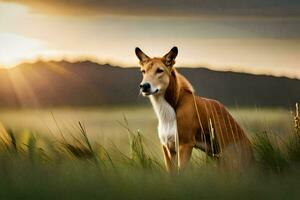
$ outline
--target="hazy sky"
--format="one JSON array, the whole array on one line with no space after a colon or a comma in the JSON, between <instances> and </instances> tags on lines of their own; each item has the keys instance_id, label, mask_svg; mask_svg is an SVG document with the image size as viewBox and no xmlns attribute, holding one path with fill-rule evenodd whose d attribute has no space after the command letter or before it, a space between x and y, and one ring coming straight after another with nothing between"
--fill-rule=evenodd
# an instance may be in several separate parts
<instances>
[{"instance_id":1,"label":"hazy sky","mask_svg":"<svg viewBox=\"0 0 300 200\"><path fill-rule=\"evenodd\" d=\"M0 0L0 66L13 66L25 60L32 60L37 58L52 59L87 57L96 59L101 62L107 62L124 66L136 66L138 62L134 54L134 48L138 46L151 56L158 56L162 55L175 45L179 47L179 55L177 59L177 66L197 66L204 65L214 69L243 71L257 73L265 73L279 75L286 75L300 78L300 0L222 0L218 1L198 0L162 1L154 0L150 1L140 0L125 1L121 0L88 1L78 0L25 0L16 0L6 1Z\"/></svg>"}]
</instances>

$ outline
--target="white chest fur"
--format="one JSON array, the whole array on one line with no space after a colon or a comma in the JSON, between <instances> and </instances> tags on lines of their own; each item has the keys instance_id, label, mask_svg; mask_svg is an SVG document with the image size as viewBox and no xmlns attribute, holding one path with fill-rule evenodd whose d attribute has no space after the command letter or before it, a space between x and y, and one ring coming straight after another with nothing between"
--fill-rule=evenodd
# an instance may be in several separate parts
<instances>
[{"instance_id":1,"label":"white chest fur","mask_svg":"<svg viewBox=\"0 0 300 200\"><path fill-rule=\"evenodd\" d=\"M163 95L159 95L161 96L151 96L150 99L153 106L155 112L158 118L158 128L159 138L162 144L166 144L169 142L175 142L175 140L177 133L177 126L176 115L175 111L172 107L165 99Z\"/></svg>"}]
</instances>

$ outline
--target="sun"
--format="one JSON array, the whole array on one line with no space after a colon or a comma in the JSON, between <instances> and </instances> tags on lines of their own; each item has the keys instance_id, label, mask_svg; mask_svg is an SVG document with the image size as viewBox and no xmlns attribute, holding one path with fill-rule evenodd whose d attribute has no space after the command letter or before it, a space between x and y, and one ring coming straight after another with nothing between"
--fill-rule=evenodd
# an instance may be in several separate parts
<instances>
[{"instance_id":1,"label":"sun","mask_svg":"<svg viewBox=\"0 0 300 200\"><path fill-rule=\"evenodd\" d=\"M36 39L31 38L16 34L12 33L0 33L0 65L7 68L12 67L21 62L26 60L31 60L37 57L43 50L45 45L40 41Z\"/></svg>"}]
</instances>

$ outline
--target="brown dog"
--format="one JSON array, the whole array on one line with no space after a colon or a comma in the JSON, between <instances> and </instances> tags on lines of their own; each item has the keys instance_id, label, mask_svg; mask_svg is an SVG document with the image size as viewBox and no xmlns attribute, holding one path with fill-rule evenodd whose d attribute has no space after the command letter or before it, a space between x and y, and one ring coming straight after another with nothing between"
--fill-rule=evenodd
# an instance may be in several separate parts
<instances>
[{"instance_id":1,"label":"brown dog","mask_svg":"<svg viewBox=\"0 0 300 200\"><path fill-rule=\"evenodd\" d=\"M173 47L169 53L162 57L158 57L150 58L138 48L134 50L140 61L141 69L143 77L140 87L142 94L149 97L159 122L158 127L159 138L163 146L164 157L167 170L172 171L176 168L176 145L177 133L179 140L179 168L185 168L191 156L192 151L194 147L198 148L206 152L210 156L214 156L231 162L232 163L245 164L247 158L252 156L251 152L250 143L248 139L241 128L222 104L217 101L200 97L201 96L194 96L194 91L190 83L180 74L176 70L173 66L175 63L175 59L178 53L177 47Z\"/></svg>"}]
</instances>

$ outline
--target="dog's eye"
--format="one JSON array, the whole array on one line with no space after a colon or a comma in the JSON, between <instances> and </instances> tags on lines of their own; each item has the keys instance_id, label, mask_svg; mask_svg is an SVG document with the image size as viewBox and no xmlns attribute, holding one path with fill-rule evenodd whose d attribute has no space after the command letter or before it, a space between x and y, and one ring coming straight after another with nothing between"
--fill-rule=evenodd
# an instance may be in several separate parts
<instances>
[{"instance_id":1,"label":"dog's eye","mask_svg":"<svg viewBox=\"0 0 300 200\"><path fill-rule=\"evenodd\" d=\"M142 74L146 73L145 72L145 70L141 70Z\"/></svg>"},{"instance_id":2,"label":"dog's eye","mask_svg":"<svg viewBox=\"0 0 300 200\"><path fill-rule=\"evenodd\" d=\"M157 75L158 74L163 72L165 71L159 68L156 70Z\"/></svg>"}]
</instances>

